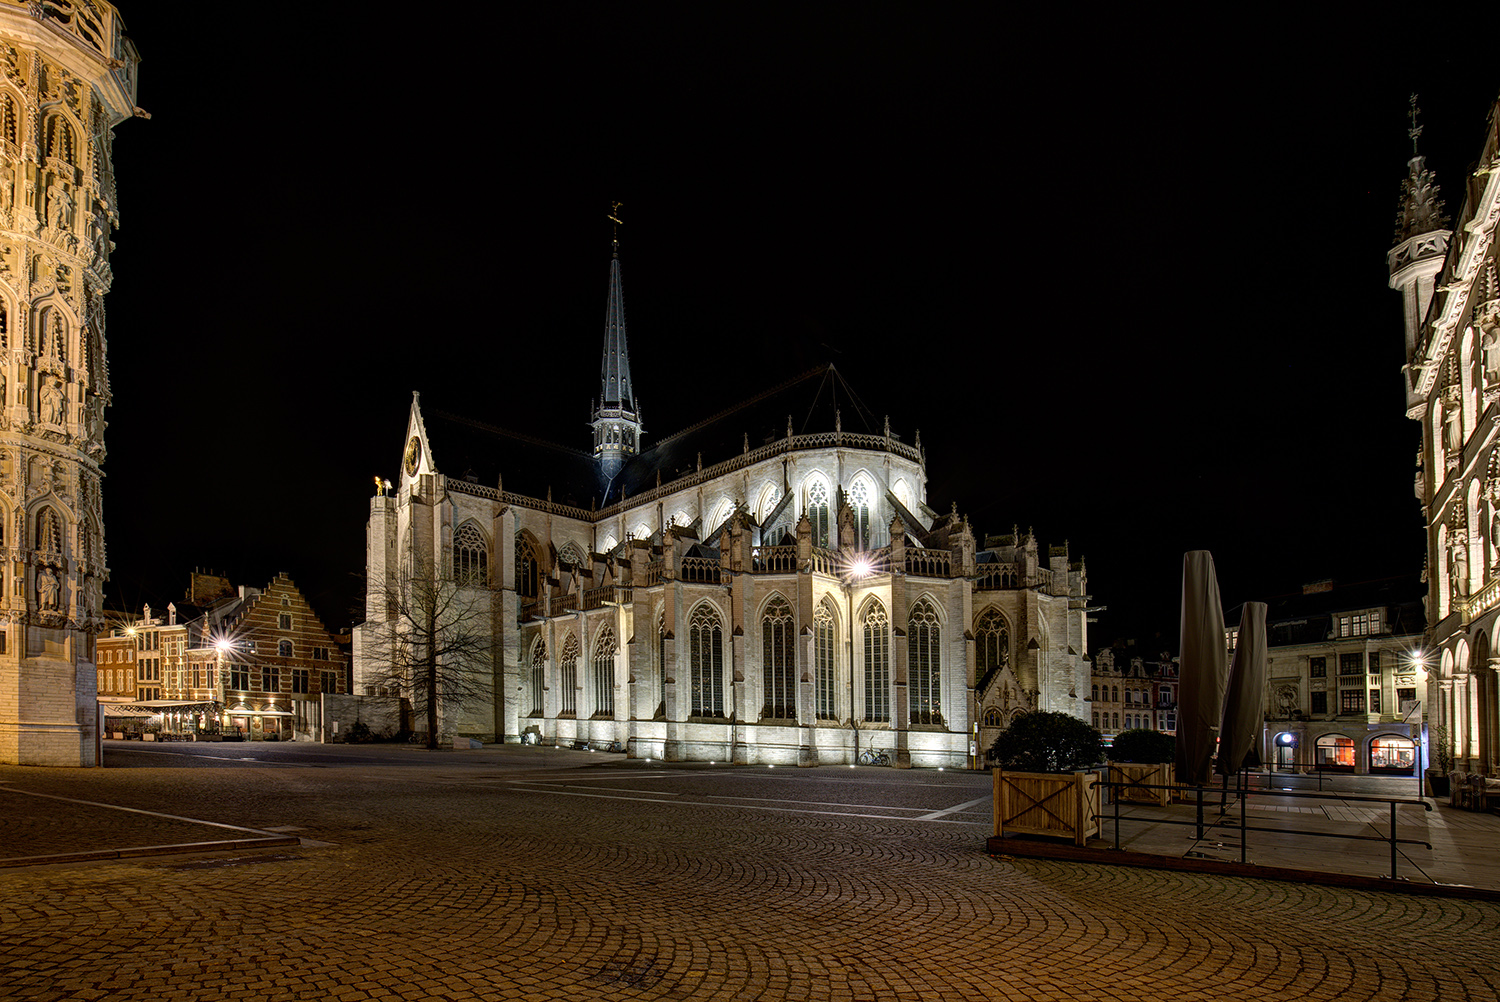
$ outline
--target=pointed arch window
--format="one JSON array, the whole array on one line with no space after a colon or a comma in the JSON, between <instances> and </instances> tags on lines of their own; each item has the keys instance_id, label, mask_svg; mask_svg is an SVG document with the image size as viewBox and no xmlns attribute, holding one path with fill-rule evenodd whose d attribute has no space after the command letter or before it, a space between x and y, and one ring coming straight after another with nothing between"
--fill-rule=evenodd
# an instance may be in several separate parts
<instances>
[{"instance_id":1,"label":"pointed arch window","mask_svg":"<svg viewBox=\"0 0 1500 1002\"><path fill-rule=\"evenodd\" d=\"M594 717L614 718L615 665L617 646L615 634L612 627L605 626L596 642L592 664L592 679L594 694Z\"/></svg>"},{"instance_id":2,"label":"pointed arch window","mask_svg":"<svg viewBox=\"0 0 1500 1002\"><path fill-rule=\"evenodd\" d=\"M691 715L695 717L724 717L723 629L720 619L709 605L700 605L694 612L689 623L689 654L692 690L691 699Z\"/></svg>"},{"instance_id":3,"label":"pointed arch window","mask_svg":"<svg viewBox=\"0 0 1500 1002\"><path fill-rule=\"evenodd\" d=\"M871 604L863 620L863 678L864 720L870 722L889 722L891 718L889 621L884 607L878 601Z\"/></svg>"},{"instance_id":4,"label":"pointed arch window","mask_svg":"<svg viewBox=\"0 0 1500 1002\"><path fill-rule=\"evenodd\" d=\"M976 649L975 686L984 680L992 670L1009 665L1009 639L1008 628L1003 617L998 610L992 608L982 614L975 628Z\"/></svg>"},{"instance_id":5,"label":"pointed arch window","mask_svg":"<svg viewBox=\"0 0 1500 1002\"><path fill-rule=\"evenodd\" d=\"M488 544L483 534L473 521L465 521L454 534L453 548L454 574L459 585L484 587L488 582Z\"/></svg>"},{"instance_id":6,"label":"pointed arch window","mask_svg":"<svg viewBox=\"0 0 1500 1002\"><path fill-rule=\"evenodd\" d=\"M539 593L539 567L535 551L524 533L517 533L515 545L515 588L522 599L536 599Z\"/></svg>"},{"instance_id":7,"label":"pointed arch window","mask_svg":"<svg viewBox=\"0 0 1500 1002\"><path fill-rule=\"evenodd\" d=\"M848 500L854 515L858 549L868 549L872 545L870 492L868 482L861 478L856 480L849 491Z\"/></svg>"},{"instance_id":8,"label":"pointed arch window","mask_svg":"<svg viewBox=\"0 0 1500 1002\"><path fill-rule=\"evenodd\" d=\"M768 606L762 618L763 649L763 680L764 702L762 716L779 719L796 719L795 695L796 691L794 623L791 607L784 599L778 596Z\"/></svg>"},{"instance_id":9,"label":"pointed arch window","mask_svg":"<svg viewBox=\"0 0 1500 1002\"><path fill-rule=\"evenodd\" d=\"M529 683L530 697L530 716L542 716L544 711L544 686L546 655L546 643L539 637L532 648Z\"/></svg>"},{"instance_id":10,"label":"pointed arch window","mask_svg":"<svg viewBox=\"0 0 1500 1002\"><path fill-rule=\"evenodd\" d=\"M656 713L657 718L665 715L665 707L667 668L667 659L665 641L664 613L658 615L656 635L657 642L658 689L659 703Z\"/></svg>"},{"instance_id":11,"label":"pointed arch window","mask_svg":"<svg viewBox=\"0 0 1500 1002\"><path fill-rule=\"evenodd\" d=\"M581 567L585 561L581 550L577 544L570 541L564 545L559 553L559 560L575 568Z\"/></svg>"},{"instance_id":12,"label":"pointed arch window","mask_svg":"<svg viewBox=\"0 0 1500 1002\"><path fill-rule=\"evenodd\" d=\"M827 485L820 479L814 479L808 488L806 513L812 528L812 545L827 548L829 539L829 498Z\"/></svg>"},{"instance_id":13,"label":"pointed arch window","mask_svg":"<svg viewBox=\"0 0 1500 1002\"><path fill-rule=\"evenodd\" d=\"M826 600L817 607L814 616L815 710L818 719L829 720L837 718L835 686L835 626L833 614Z\"/></svg>"},{"instance_id":14,"label":"pointed arch window","mask_svg":"<svg viewBox=\"0 0 1500 1002\"><path fill-rule=\"evenodd\" d=\"M928 601L917 602L911 613L908 623L907 643L908 653L908 685L910 722L914 724L942 724L940 673L941 647L941 627L936 611Z\"/></svg>"},{"instance_id":15,"label":"pointed arch window","mask_svg":"<svg viewBox=\"0 0 1500 1002\"><path fill-rule=\"evenodd\" d=\"M47 156L75 165L76 145L74 132L70 123L60 116L54 115L48 119L46 132L47 144Z\"/></svg>"},{"instance_id":16,"label":"pointed arch window","mask_svg":"<svg viewBox=\"0 0 1500 1002\"><path fill-rule=\"evenodd\" d=\"M560 716L575 716L577 711L577 672L579 656L579 646L576 635L570 633L564 642L559 660L560 686Z\"/></svg>"}]
</instances>

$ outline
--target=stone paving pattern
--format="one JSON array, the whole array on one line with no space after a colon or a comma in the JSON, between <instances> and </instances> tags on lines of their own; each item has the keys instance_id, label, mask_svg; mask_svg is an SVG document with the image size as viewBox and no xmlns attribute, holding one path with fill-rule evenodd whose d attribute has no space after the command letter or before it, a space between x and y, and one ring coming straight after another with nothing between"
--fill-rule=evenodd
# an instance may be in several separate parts
<instances>
[{"instance_id":1,"label":"stone paving pattern","mask_svg":"<svg viewBox=\"0 0 1500 1002\"><path fill-rule=\"evenodd\" d=\"M646 768L618 757L517 748L463 754L394 749L323 751L315 746L264 752L259 762L189 761L109 749L110 770L0 769L12 787L253 827L290 827L326 845L194 858L166 857L0 870L0 959L5 997L20 999L871 999L1403 999L1500 998L1500 905L1292 884L985 855L988 806L988 776L895 770Z\"/></svg>"}]
</instances>

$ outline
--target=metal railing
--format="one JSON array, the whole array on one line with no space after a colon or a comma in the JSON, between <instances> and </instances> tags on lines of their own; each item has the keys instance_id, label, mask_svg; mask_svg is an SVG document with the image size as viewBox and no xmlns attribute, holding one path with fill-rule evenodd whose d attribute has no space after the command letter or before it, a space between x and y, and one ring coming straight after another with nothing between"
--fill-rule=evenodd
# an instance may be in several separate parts
<instances>
[{"instance_id":1,"label":"metal railing","mask_svg":"<svg viewBox=\"0 0 1500 1002\"><path fill-rule=\"evenodd\" d=\"M1398 845L1418 845L1432 850L1432 845L1424 840L1397 838L1396 830L1397 806L1422 806L1427 813L1433 811L1432 805L1423 799L1378 797L1353 794L1340 794L1335 798L1341 803L1353 802L1389 805L1389 835L1366 835L1319 831L1302 828L1265 827L1248 824L1246 810L1249 798L1254 795L1283 798L1329 800L1330 796L1324 793L1285 791L1257 791L1241 785L1233 790L1183 784L1149 784L1128 780L1113 781L1100 779L1099 785L1109 791L1113 802L1114 850L1120 851L1121 789L1192 791L1195 802L1195 819L1190 821L1150 816L1131 816L1126 819L1149 824L1161 824L1195 827L1197 839L1202 840L1206 832L1215 829L1239 832L1241 864L1246 864L1250 832L1332 838L1354 841L1371 841L1388 843L1390 848L1390 879L1398 879ZM1204 794L1224 796L1231 792L1238 798L1238 824L1204 819ZM1226 807L1221 799L1220 818Z\"/></svg>"}]
</instances>

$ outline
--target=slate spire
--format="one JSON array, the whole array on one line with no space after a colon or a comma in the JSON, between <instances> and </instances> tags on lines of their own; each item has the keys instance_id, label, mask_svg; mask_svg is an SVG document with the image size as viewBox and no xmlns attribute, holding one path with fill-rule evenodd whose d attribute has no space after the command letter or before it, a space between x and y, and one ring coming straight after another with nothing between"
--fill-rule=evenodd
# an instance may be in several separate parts
<instances>
[{"instance_id":1,"label":"slate spire","mask_svg":"<svg viewBox=\"0 0 1500 1002\"><path fill-rule=\"evenodd\" d=\"M604 346L601 368L601 397L591 416L594 438L594 453L599 464L601 482L605 485L605 500L609 498L609 487L630 457L639 453L642 427L631 381L618 247L619 203L614 202L609 217L615 227L609 277Z\"/></svg>"}]
</instances>

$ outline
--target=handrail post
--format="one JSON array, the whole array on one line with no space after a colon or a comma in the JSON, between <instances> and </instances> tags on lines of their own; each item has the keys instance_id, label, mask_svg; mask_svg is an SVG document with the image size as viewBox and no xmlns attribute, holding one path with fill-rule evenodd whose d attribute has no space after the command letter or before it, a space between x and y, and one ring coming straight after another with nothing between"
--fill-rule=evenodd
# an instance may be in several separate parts
<instances>
[{"instance_id":1,"label":"handrail post","mask_svg":"<svg viewBox=\"0 0 1500 1002\"><path fill-rule=\"evenodd\" d=\"M1111 777L1110 791L1114 809L1114 848L1117 852L1120 848L1120 803L1119 790L1113 785L1114 781Z\"/></svg>"},{"instance_id":2,"label":"handrail post","mask_svg":"<svg viewBox=\"0 0 1500 1002\"><path fill-rule=\"evenodd\" d=\"M1246 804L1247 798L1248 774L1242 770L1241 777L1242 787L1239 794L1240 818L1241 864L1247 863L1247 856Z\"/></svg>"},{"instance_id":3,"label":"handrail post","mask_svg":"<svg viewBox=\"0 0 1500 1002\"><path fill-rule=\"evenodd\" d=\"M1391 879L1394 881L1397 877L1396 807L1398 807L1394 801L1390 803L1390 822L1391 828L1390 837L1391 859Z\"/></svg>"}]
</instances>

